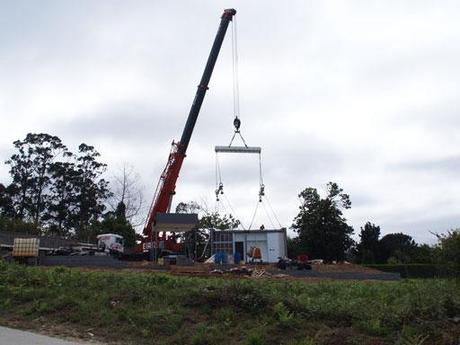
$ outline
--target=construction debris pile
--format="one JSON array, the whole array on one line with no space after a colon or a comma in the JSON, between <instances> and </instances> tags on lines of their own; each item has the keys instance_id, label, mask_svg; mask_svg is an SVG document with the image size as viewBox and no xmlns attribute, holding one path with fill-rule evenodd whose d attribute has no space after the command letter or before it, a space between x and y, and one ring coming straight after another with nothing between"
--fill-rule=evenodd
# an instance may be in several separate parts
<instances>
[{"instance_id":1,"label":"construction debris pile","mask_svg":"<svg viewBox=\"0 0 460 345\"><path fill-rule=\"evenodd\" d=\"M234 267L227 269L215 269L210 272L211 275L216 275L245 276L253 278L272 277L279 278L288 276L285 274L274 274L267 271L266 269L258 267L253 267L241 266L239 267Z\"/></svg>"},{"instance_id":2,"label":"construction debris pile","mask_svg":"<svg viewBox=\"0 0 460 345\"><path fill-rule=\"evenodd\" d=\"M233 279L243 278L258 279L262 278L279 279L286 279L290 280L295 279L340 279L363 280L373 279L376 280L396 280L400 279L399 274L387 273L351 264L335 264L337 265L315 264L311 265L311 269L300 269L296 266L285 269L281 269L275 265L266 264L260 265L249 264L236 266L232 265L200 264L196 264L192 266L170 266L168 271L173 274L200 277L221 277Z\"/></svg>"}]
</instances>

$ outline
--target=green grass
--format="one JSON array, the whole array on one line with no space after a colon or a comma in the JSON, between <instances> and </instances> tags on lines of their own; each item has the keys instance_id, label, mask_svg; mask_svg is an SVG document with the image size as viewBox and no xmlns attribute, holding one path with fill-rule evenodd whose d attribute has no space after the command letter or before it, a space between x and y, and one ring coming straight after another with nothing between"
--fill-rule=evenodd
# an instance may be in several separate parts
<instances>
[{"instance_id":1,"label":"green grass","mask_svg":"<svg viewBox=\"0 0 460 345\"><path fill-rule=\"evenodd\" d=\"M333 281L315 282L209 278L193 278L155 273L111 272L92 272L63 268L48 269L22 266L0 262L0 322L7 324L13 320L28 327L40 325L58 325L86 335L88 329L101 340L120 341L124 344L192 344L196 345L215 344L315 344L319 345L332 344L449 344L459 340L460 324L452 321L460 315L460 284L454 280L405 280L398 282L345 282Z\"/></svg>"}]
</instances>

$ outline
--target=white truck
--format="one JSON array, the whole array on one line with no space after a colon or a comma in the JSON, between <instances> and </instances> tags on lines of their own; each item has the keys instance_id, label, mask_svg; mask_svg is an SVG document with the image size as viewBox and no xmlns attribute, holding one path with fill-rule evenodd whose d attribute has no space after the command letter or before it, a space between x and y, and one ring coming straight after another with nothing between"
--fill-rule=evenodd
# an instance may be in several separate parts
<instances>
[{"instance_id":1,"label":"white truck","mask_svg":"<svg viewBox=\"0 0 460 345\"><path fill-rule=\"evenodd\" d=\"M117 254L123 254L124 252L124 240L123 236L116 234L106 233L108 234L102 234L97 236L97 246L98 250L106 253Z\"/></svg>"}]
</instances>

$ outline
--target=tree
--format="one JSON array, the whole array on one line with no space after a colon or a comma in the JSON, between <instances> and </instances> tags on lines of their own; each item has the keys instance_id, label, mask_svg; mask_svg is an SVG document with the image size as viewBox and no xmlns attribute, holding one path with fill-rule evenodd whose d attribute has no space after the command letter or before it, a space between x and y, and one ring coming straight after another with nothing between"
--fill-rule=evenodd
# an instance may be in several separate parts
<instances>
[{"instance_id":1,"label":"tree","mask_svg":"<svg viewBox=\"0 0 460 345\"><path fill-rule=\"evenodd\" d=\"M238 228L238 226L242 223L231 214L224 214L222 215L218 212L209 212L206 207L201 205L194 201L187 202L180 202L176 207L176 213L194 213L201 214L197 228L205 230L214 229L225 230Z\"/></svg>"},{"instance_id":2,"label":"tree","mask_svg":"<svg viewBox=\"0 0 460 345\"><path fill-rule=\"evenodd\" d=\"M298 257L296 256L303 254L305 251L302 250L302 245L298 236L293 238L288 236L287 239L287 253L289 258L294 259Z\"/></svg>"},{"instance_id":3,"label":"tree","mask_svg":"<svg viewBox=\"0 0 460 345\"><path fill-rule=\"evenodd\" d=\"M113 176L111 183L111 189L112 195L109 200L109 204L113 211L115 211L119 204L123 203L126 209L125 216L128 221L135 226L141 225L144 220L139 218L144 204L143 189L139 182L141 177L135 172L133 167L126 164L124 164L117 174Z\"/></svg>"},{"instance_id":4,"label":"tree","mask_svg":"<svg viewBox=\"0 0 460 345\"><path fill-rule=\"evenodd\" d=\"M79 153L76 166L76 175L74 181L74 190L76 194L76 210L74 222L76 230L76 234L79 239L86 240L94 240L95 236L90 225L98 221L106 207L104 203L111 194L108 188L108 182L100 176L106 171L106 165L97 161L100 154L91 146L82 143L79 147Z\"/></svg>"},{"instance_id":5,"label":"tree","mask_svg":"<svg viewBox=\"0 0 460 345\"><path fill-rule=\"evenodd\" d=\"M202 214L199 220L198 226L181 236L185 243L187 250L196 257L200 257L202 252L204 255L204 248L209 248L205 246L209 239L209 230L214 229L225 230L237 228L240 224L240 221L236 219L230 214L221 215L217 212L208 212L206 205L202 206L194 201L187 202L180 202L176 207L176 213L193 213Z\"/></svg>"},{"instance_id":6,"label":"tree","mask_svg":"<svg viewBox=\"0 0 460 345\"><path fill-rule=\"evenodd\" d=\"M416 263L431 264L436 262L436 247L428 245L429 244L417 244L417 246L416 247L412 249L410 260L411 260L411 263Z\"/></svg>"},{"instance_id":7,"label":"tree","mask_svg":"<svg viewBox=\"0 0 460 345\"><path fill-rule=\"evenodd\" d=\"M198 203L194 201L191 201L187 203L185 202L179 202L176 207L176 213L186 213L188 214L193 213L197 213L197 214L203 210L203 207L198 204Z\"/></svg>"},{"instance_id":8,"label":"tree","mask_svg":"<svg viewBox=\"0 0 460 345\"><path fill-rule=\"evenodd\" d=\"M292 227L298 234L302 250L314 258L322 259L328 262L335 260L340 261L345 259L346 253L354 241L349 237L353 232L353 228L346 223L346 219L343 216L342 209L348 209L352 206L348 194L343 193L343 189L339 188L336 183L329 182L327 186L327 197L321 198L318 192L315 188L307 188L298 195L301 200L300 211L294 220Z\"/></svg>"},{"instance_id":9,"label":"tree","mask_svg":"<svg viewBox=\"0 0 460 345\"><path fill-rule=\"evenodd\" d=\"M22 222L11 222L15 228L33 222L34 228L43 233L51 233L66 237L76 234L78 238L86 240L92 238L90 225L99 220L103 213L107 199L110 195L108 188L108 182L101 177L106 168L105 164L98 162L99 153L91 146L84 144L80 144L78 155L72 154L58 137L43 133L35 134L30 132L24 140L15 140L14 145L17 150L6 163L10 166L9 170L12 180L9 186L0 185L0 216L10 219L18 219Z\"/></svg>"},{"instance_id":10,"label":"tree","mask_svg":"<svg viewBox=\"0 0 460 345\"><path fill-rule=\"evenodd\" d=\"M205 215L200 218L198 227L201 229L214 229L223 230L236 229L240 225L240 221L238 219L234 218L232 214L228 214L221 215L217 212L213 212Z\"/></svg>"},{"instance_id":11,"label":"tree","mask_svg":"<svg viewBox=\"0 0 460 345\"><path fill-rule=\"evenodd\" d=\"M15 218L16 215L12 198L14 194L15 196L15 191L13 190L14 186L10 185L7 187L0 183L0 216L2 217L11 218Z\"/></svg>"},{"instance_id":12,"label":"tree","mask_svg":"<svg viewBox=\"0 0 460 345\"><path fill-rule=\"evenodd\" d=\"M356 248L357 256L357 262L366 264L375 263L379 252L379 247L380 227L368 221L361 229L360 237L360 241Z\"/></svg>"},{"instance_id":13,"label":"tree","mask_svg":"<svg viewBox=\"0 0 460 345\"><path fill-rule=\"evenodd\" d=\"M78 182L77 178L78 176L75 164L72 160L68 162L57 162L53 164L50 170L52 183L50 188L51 194L46 219L49 225L49 229L48 232L54 234L65 237L69 236L75 225L75 221L77 214L77 197L75 188Z\"/></svg>"},{"instance_id":14,"label":"tree","mask_svg":"<svg viewBox=\"0 0 460 345\"><path fill-rule=\"evenodd\" d=\"M137 237L134 228L126 218L126 206L121 201L114 212L108 212L103 216L103 220L99 222L95 222L92 226L92 232L93 236L104 233L110 233L117 234L123 236L126 248L131 248L135 246Z\"/></svg>"},{"instance_id":15,"label":"tree","mask_svg":"<svg viewBox=\"0 0 460 345\"><path fill-rule=\"evenodd\" d=\"M26 222L18 218L11 218L3 216L0 216L0 231L17 232L34 235L37 236L41 234L41 229L35 224L30 222Z\"/></svg>"},{"instance_id":16,"label":"tree","mask_svg":"<svg viewBox=\"0 0 460 345\"><path fill-rule=\"evenodd\" d=\"M12 189L17 192L13 197L13 202L16 213L20 219L33 221L35 224L39 225L44 212L46 210L49 199L48 189L51 183L49 173L53 163L56 158L61 155L65 156L68 152L66 147L58 137L43 133L37 134L29 133L24 140L18 140L13 143L19 152L15 154L5 163L10 165L10 172L12 179Z\"/></svg>"},{"instance_id":17,"label":"tree","mask_svg":"<svg viewBox=\"0 0 460 345\"><path fill-rule=\"evenodd\" d=\"M460 265L460 229L457 229L448 231L446 235L436 235L438 239L438 245L440 249L440 253L441 259L444 262L458 264Z\"/></svg>"},{"instance_id":18,"label":"tree","mask_svg":"<svg viewBox=\"0 0 460 345\"><path fill-rule=\"evenodd\" d=\"M384 236L380 241L380 251L378 259L378 263L385 263L390 261L394 263L408 263L412 261L411 257L412 257L417 247L417 245L411 236L401 233L392 233Z\"/></svg>"}]
</instances>

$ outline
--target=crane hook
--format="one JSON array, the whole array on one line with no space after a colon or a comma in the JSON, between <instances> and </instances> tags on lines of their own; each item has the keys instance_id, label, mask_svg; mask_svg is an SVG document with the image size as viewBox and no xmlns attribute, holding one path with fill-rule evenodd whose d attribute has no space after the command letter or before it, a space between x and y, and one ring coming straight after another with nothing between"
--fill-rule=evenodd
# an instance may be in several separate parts
<instances>
[{"instance_id":1,"label":"crane hook","mask_svg":"<svg viewBox=\"0 0 460 345\"><path fill-rule=\"evenodd\" d=\"M259 196L259 202L262 202L262 198L265 194L265 185L263 184L260 185Z\"/></svg>"},{"instance_id":2,"label":"crane hook","mask_svg":"<svg viewBox=\"0 0 460 345\"><path fill-rule=\"evenodd\" d=\"M222 195L224 194L223 188L223 184L224 183L220 182L218 187L215 191L216 197L216 201L217 201L221 200L219 198L219 194Z\"/></svg>"},{"instance_id":3,"label":"crane hook","mask_svg":"<svg viewBox=\"0 0 460 345\"><path fill-rule=\"evenodd\" d=\"M241 125L241 120L237 117L239 116L236 116L233 122L233 124L235 128L235 132L238 133L239 133L239 129Z\"/></svg>"}]
</instances>

